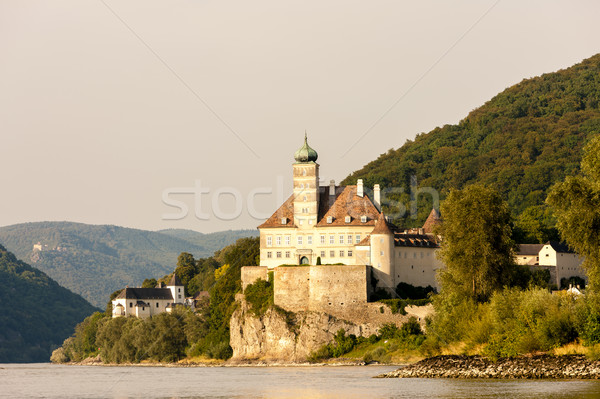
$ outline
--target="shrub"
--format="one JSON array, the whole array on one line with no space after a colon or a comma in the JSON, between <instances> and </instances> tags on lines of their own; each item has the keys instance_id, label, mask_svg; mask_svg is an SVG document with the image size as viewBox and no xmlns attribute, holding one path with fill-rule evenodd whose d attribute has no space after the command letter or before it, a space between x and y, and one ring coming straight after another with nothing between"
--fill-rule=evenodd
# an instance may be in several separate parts
<instances>
[{"instance_id":1,"label":"shrub","mask_svg":"<svg viewBox=\"0 0 600 399\"><path fill-rule=\"evenodd\" d=\"M257 316L262 316L271 305L273 305L274 299L273 283L260 279L255 282L255 283L248 285L244 291L246 301L250 306L251 311Z\"/></svg>"},{"instance_id":2,"label":"shrub","mask_svg":"<svg viewBox=\"0 0 600 399\"><path fill-rule=\"evenodd\" d=\"M396 292L399 297L403 299L424 299L428 297L430 293L435 293L435 289L430 285L426 287L418 286L414 286L410 284L402 282L398 284L396 288Z\"/></svg>"}]
</instances>

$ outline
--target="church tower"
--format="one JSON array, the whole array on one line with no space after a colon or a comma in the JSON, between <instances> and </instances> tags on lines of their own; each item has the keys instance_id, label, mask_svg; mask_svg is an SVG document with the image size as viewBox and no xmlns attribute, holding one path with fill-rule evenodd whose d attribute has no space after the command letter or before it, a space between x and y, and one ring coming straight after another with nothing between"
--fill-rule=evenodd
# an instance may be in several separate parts
<instances>
[{"instance_id":1,"label":"church tower","mask_svg":"<svg viewBox=\"0 0 600 399\"><path fill-rule=\"evenodd\" d=\"M318 156L317 152L310 147L307 142L307 137L305 132L304 145L295 153L294 157L296 162L293 165L293 188L294 198L293 202L294 214L294 223L300 230L312 228L316 226L319 206L319 166L316 162Z\"/></svg>"}]
</instances>

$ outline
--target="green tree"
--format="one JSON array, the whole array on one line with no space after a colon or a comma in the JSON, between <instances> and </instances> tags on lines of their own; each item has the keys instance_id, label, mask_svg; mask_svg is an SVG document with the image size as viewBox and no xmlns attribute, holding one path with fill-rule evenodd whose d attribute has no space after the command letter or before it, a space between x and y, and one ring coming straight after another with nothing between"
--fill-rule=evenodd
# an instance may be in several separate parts
<instances>
[{"instance_id":1,"label":"green tree","mask_svg":"<svg viewBox=\"0 0 600 399\"><path fill-rule=\"evenodd\" d=\"M153 278L148 279L148 278L144 280L142 284L142 288L152 288L156 287L157 283L157 279Z\"/></svg>"},{"instance_id":2,"label":"green tree","mask_svg":"<svg viewBox=\"0 0 600 399\"><path fill-rule=\"evenodd\" d=\"M597 135L586 145L581 165L582 173L575 176L569 176L565 180L553 186L547 199L548 204L553 208L557 221L557 225L562 237L568 244L572 248L585 258L582 265L589 278L590 288L597 291L600 287L600 136Z\"/></svg>"},{"instance_id":3,"label":"green tree","mask_svg":"<svg viewBox=\"0 0 600 399\"><path fill-rule=\"evenodd\" d=\"M196 261L192 254L184 252L179 255L176 268L175 273L179 278L184 286L187 288L189 281L195 276L197 272ZM186 295L190 295L191 293L186 290Z\"/></svg>"},{"instance_id":4,"label":"green tree","mask_svg":"<svg viewBox=\"0 0 600 399\"><path fill-rule=\"evenodd\" d=\"M471 185L462 190L452 190L442 205L443 222L441 231L443 238L441 245L440 256L446 267L439 272L443 291L449 291L480 301L486 301L493 292L499 289L508 282L514 263L514 255L515 245L511 238L510 213L507 205L496 191L480 185Z\"/></svg>"}]
</instances>

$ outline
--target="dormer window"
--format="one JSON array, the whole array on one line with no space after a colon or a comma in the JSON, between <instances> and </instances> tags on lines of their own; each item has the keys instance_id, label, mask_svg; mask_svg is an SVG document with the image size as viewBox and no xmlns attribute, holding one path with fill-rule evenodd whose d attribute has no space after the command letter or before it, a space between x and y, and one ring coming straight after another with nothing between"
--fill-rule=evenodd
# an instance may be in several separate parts
<instances>
[{"instance_id":1,"label":"dormer window","mask_svg":"<svg viewBox=\"0 0 600 399\"><path fill-rule=\"evenodd\" d=\"M332 216L328 216L327 219L327 224L331 224L333 222L333 218Z\"/></svg>"},{"instance_id":2,"label":"dormer window","mask_svg":"<svg viewBox=\"0 0 600 399\"><path fill-rule=\"evenodd\" d=\"M363 215L362 217L361 215L361 223L366 223L367 221L367 216Z\"/></svg>"},{"instance_id":3,"label":"dormer window","mask_svg":"<svg viewBox=\"0 0 600 399\"><path fill-rule=\"evenodd\" d=\"M350 223L351 221L351 216L346 216L345 219L345 223Z\"/></svg>"},{"instance_id":4,"label":"dormer window","mask_svg":"<svg viewBox=\"0 0 600 399\"><path fill-rule=\"evenodd\" d=\"M281 219L281 224L283 225L287 224L287 219L288 218L284 217L282 218Z\"/></svg>"}]
</instances>

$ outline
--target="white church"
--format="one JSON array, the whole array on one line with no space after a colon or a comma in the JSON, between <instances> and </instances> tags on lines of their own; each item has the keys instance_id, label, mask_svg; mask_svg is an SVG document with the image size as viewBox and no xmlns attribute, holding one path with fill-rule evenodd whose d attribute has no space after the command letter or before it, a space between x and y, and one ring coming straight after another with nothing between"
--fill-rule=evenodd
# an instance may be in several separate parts
<instances>
[{"instance_id":1,"label":"white church","mask_svg":"<svg viewBox=\"0 0 600 399\"><path fill-rule=\"evenodd\" d=\"M112 318L119 317L133 316L141 318L150 317L165 312L171 312L175 306L183 306L186 302L184 286L174 272L169 284L165 286L161 283L154 288L131 288L127 287L120 292L112 302Z\"/></svg>"}]
</instances>

